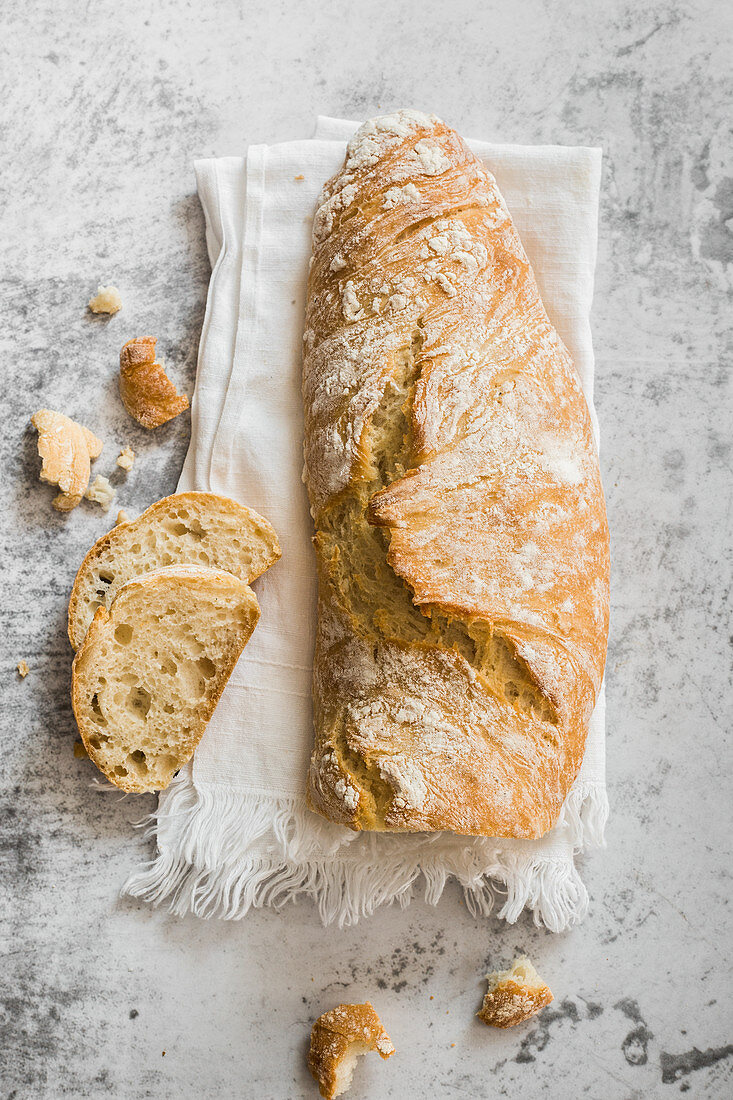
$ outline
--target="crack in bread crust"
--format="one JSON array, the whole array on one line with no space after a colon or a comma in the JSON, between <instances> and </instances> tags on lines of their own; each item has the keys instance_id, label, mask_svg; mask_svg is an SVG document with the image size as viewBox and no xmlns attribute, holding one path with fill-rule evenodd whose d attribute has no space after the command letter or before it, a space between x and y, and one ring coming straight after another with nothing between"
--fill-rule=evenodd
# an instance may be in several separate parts
<instances>
[{"instance_id":1,"label":"crack in bread crust","mask_svg":"<svg viewBox=\"0 0 733 1100\"><path fill-rule=\"evenodd\" d=\"M489 835L538 836L552 825L580 763L588 720L602 676L608 611L608 540L603 499L588 413L572 363L543 310L531 269L494 181L453 132L436 120L403 112L366 125L351 144L346 169L326 185L316 220L304 343L305 475L315 519L319 585L319 614L314 675L316 742L309 776L309 799L315 810L356 829L444 829Z\"/></svg>"}]
</instances>

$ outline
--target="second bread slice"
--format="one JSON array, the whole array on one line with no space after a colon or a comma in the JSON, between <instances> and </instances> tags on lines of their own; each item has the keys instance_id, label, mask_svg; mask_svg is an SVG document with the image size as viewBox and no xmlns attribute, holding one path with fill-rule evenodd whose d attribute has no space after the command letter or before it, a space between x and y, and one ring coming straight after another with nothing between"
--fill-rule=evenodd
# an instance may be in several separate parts
<instances>
[{"instance_id":1,"label":"second bread slice","mask_svg":"<svg viewBox=\"0 0 733 1100\"><path fill-rule=\"evenodd\" d=\"M129 793L165 789L178 769L192 757L235 664L259 619L259 608L255 595L245 582L226 572L184 565L150 572L122 586L109 609L99 607L73 663L72 704L82 740L91 759L112 783Z\"/></svg>"},{"instance_id":2,"label":"second bread slice","mask_svg":"<svg viewBox=\"0 0 733 1100\"><path fill-rule=\"evenodd\" d=\"M158 568L184 563L224 570L250 583L279 559L281 552L276 533L269 522L256 512L228 498L213 493L187 492L166 497L152 505L134 521L118 525L97 541L86 556L77 574L70 598L68 616L68 634L73 648L78 649L98 607L109 607L117 592L127 581Z\"/></svg>"}]
</instances>

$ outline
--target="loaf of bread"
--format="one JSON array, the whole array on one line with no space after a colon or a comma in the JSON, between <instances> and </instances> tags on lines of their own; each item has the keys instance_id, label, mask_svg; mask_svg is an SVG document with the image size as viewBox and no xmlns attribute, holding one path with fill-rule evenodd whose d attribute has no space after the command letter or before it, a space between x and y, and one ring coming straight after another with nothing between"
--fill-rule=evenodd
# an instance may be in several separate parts
<instances>
[{"instance_id":1,"label":"loaf of bread","mask_svg":"<svg viewBox=\"0 0 733 1100\"><path fill-rule=\"evenodd\" d=\"M72 706L87 754L110 781L123 790L136 793L164 789L178 769L191 758L234 667L259 618L258 600L246 583L230 573L191 565L176 565L149 572L121 586L109 608L99 607L73 662Z\"/></svg>"},{"instance_id":2,"label":"loaf of bread","mask_svg":"<svg viewBox=\"0 0 733 1100\"><path fill-rule=\"evenodd\" d=\"M256 512L228 498L213 493L187 492L160 499L132 522L120 523L99 539L87 554L79 569L71 593L68 612L68 635L74 649L79 649L98 606L109 608L118 590L128 581L144 573L173 564L191 564L224 570L250 583L279 559L281 553L276 533L269 522Z\"/></svg>"},{"instance_id":3,"label":"loaf of bread","mask_svg":"<svg viewBox=\"0 0 733 1100\"><path fill-rule=\"evenodd\" d=\"M430 830L507 837L539 837L552 826L580 766L590 717L603 676L607 636L609 556L606 514L589 411L572 361L544 310L532 270L494 179L455 132L433 116L406 110L365 123L350 143L342 170L326 185L315 217L304 345L305 477L314 518L319 592L314 678L315 745L308 780L309 804L326 817L355 829Z\"/></svg>"}]
</instances>

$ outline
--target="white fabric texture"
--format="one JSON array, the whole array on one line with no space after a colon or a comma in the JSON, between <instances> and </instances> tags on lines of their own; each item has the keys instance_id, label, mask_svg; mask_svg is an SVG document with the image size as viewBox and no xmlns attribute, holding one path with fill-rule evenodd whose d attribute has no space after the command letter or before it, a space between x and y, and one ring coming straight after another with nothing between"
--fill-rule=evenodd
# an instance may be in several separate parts
<instances>
[{"instance_id":1,"label":"white fabric texture","mask_svg":"<svg viewBox=\"0 0 733 1100\"><path fill-rule=\"evenodd\" d=\"M504 899L499 915L513 922L528 905L537 922L559 932L583 917L589 899L573 861L577 852L602 842L606 818L604 694L593 715L583 766L555 828L538 842L459 837L452 834L416 835L357 834L323 820L305 807L304 785L312 744L311 669L315 619L315 564L311 544L312 524L302 480L301 344L312 217L322 185L342 165L346 141L357 125L343 120L319 119L314 139L249 147L247 157L197 161L196 173L212 270L192 408L192 437L178 490L209 490L231 496L267 515L281 538L283 559L255 583L262 615L192 761L161 795L152 828L157 840L157 856L128 880L126 891L156 903L166 901L174 912L239 919L253 906L279 905L305 893L315 900L323 923L350 924L394 899L406 906L421 875L428 901L436 903L450 874L462 884L471 912L489 913L497 891ZM494 173L532 263L547 311L575 360L593 416L593 355L589 322L595 265L601 153L593 148L496 146L474 140L470 145Z\"/></svg>"}]
</instances>

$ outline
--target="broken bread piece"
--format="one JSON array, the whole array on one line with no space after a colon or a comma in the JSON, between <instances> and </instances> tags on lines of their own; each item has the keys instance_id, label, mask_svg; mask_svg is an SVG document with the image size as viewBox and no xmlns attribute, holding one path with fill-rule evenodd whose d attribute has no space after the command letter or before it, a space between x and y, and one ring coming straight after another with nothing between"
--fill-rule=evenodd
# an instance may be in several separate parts
<instances>
[{"instance_id":1,"label":"broken bread piece","mask_svg":"<svg viewBox=\"0 0 733 1100\"><path fill-rule=\"evenodd\" d=\"M228 498L211 493L189 492L166 497L151 506L132 522L119 523L97 541L84 558L73 585L68 609L68 634L73 649L78 649L98 607L109 607L122 585L138 576L168 565L188 563L227 571L249 584L280 558L281 552L277 536L271 524L256 512Z\"/></svg>"},{"instance_id":2,"label":"broken bread piece","mask_svg":"<svg viewBox=\"0 0 733 1100\"><path fill-rule=\"evenodd\" d=\"M248 584L227 572L190 565L177 565L150 572L122 586L109 609L100 606L72 665L72 705L84 746L92 761L112 783L124 791L139 793L165 789L177 771L192 757L234 667L259 618L259 604Z\"/></svg>"},{"instance_id":3,"label":"broken bread piece","mask_svg":"<svg viewBox=\"0 0 733 1100\"><path fill-rule=\"evenodd\" d=\"M165 373L163 365L155 360L155 346L158 340L150 335L129 340L120 351L120 377L119 382L121 398L126 410L143 426L149 429L157 427L175 417L189 407L188 396L178 394L175 387Z\"/></svg>"},{"instance_id":4,"label":"broken bread piece","mask_svg":"<svg viewBox=\"0 0 733 1100\"><path fill-rule=\"evenodd\" d=\"M39 431L38 452L42 460L42 467L39 475L41 480L58 486L61 491L53 500L53 507L60 511L70 511L79 504L89 484L90 472L90 460L98 457L103 448L103 443L92 432L63 414L49 409L41 409L32 416L31 423Z\"/></svg>"},{"instance_id":5,"label":"broken bread piece","mask_svg":"<svg viewBox=\"0 0 733 1100\"><path fill-rule=\"evenodd\" d=\"M116 463L118 466L128 472L132 469L136 456L134 450L128 446L124 446L121 450Z\"/></svg>"},{"instance_id":6,"label":"broken bread piece","mask_svg":"<svg viewBox=\"0 0 733 1100\"><path fill-rule=\"evenodd\" d=\"M88 305L90 311L97 314L104 313L112 315L119 311L122 307L122 302L119 290L114 285L99 285L97 289L96 295L89 300Z\"/></svg>"},{"instance_id":7,"label":"broken bread piece","mask_svg":"<svg viewBox=\"0 0 733 1100\"><path fill-rule=\"evenodd\" d=\"M511 968L505 971L497 971L487 975L489 985L480 1010L477 1015L487 1025L500 1028L509 1028L532 1017L553 1000L553 996L549 988L542 980L527 956L520 956L514 962Z\"/></svg>"},{"instance_id":8,"label":"broken bread piece","mask_svg":"<svg viewBox=\"0 0 733 1100\"><path fill-rule=\"evenodd\" d=\"M343 1094L349 1089L358 1057L375 1049L384 1060L395 1053L394 1045L384 1029L377 1013L369 1002L361 1004L342 1004L320 1016L312 1027L308 1064L311 1073L319 1085L320 1093L325 1100L330 1100Z\"/></svg>"},{"instance_id":9,"label":"broken bread piece","mask_svg":"<svg viewBox=\"0 0 733 1100\"><path fill-rule=\"evenodd\" d=\"M109 479L101 475L96 475L95 479L89 486L84 495L86 499L99 504L106 513L108 511L114 499L116 492Z\"/></svg>"}]
</instances>

